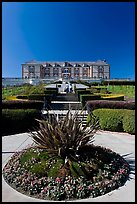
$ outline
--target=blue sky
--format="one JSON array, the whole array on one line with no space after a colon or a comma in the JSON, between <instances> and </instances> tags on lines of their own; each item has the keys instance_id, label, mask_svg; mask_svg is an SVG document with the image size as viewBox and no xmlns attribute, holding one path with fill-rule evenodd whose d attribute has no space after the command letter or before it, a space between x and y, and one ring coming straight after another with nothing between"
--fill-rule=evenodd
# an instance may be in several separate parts
<instances>
[{"instance_id":1,"label":"blue sky","mask_svg":"<svg viewBox=\"0 0 137 204\"><path fill-rule=\"evenodd\" d=\"M95 61L101 59L106 59L111 68L111 78L128 78L135 79L135 2L3 2L2 5L2 77L21 77L22 73L21 64L27 61L34 59L40 61Z\"/></svg>"}]
</instances>

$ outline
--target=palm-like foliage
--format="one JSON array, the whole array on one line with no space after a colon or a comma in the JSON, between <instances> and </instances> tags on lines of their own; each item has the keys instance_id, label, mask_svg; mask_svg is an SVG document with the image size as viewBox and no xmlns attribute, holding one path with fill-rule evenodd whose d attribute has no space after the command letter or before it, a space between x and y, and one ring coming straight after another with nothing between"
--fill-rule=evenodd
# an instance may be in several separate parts
<instances>
[{"instance_id":1,"label":"palm-like foliage","mask_svg":"<svg viewBox=\"0 0 137 204\"><path fill-rule=\"evenodd\" d=\"M32 132L30 134L37 147L45 149L50 154L56 155L60 156L65 159L68 158L72 158L77 160L78 155L77 154L79 147L86 145L89 141L91 142L95 134L98 129L99 125L98 126L98 121L94 122L93 121L93 117L91 117L92 121L92 122L88 123L84 126L83 127L82 122L78 117L78 111L75 112L75 114L72 114L70 110L69 110L66 115L63 119L58 120L55 116L51 118L50 115L47 119L37 120L39 123L39 129L35 129L35 132L30 131Z\"/></svg>"}]
</instances>

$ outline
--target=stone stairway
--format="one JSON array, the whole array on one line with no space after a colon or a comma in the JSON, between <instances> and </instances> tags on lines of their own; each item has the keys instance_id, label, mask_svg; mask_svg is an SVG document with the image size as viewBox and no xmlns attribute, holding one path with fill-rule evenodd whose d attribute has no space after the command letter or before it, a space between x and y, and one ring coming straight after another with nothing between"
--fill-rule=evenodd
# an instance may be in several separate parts
<instances>
[{"instance_id":1,"label":"stone stairway","mask_svg":"<svg viewBox=\"0 0 137 204\"><path fill-rule=\"evenodd\" d=\"M79 103L77 96L73 93L64 93L62 94L58 94L55 99L54 101L51 101L50 108L48 111L49 114L52 115L57 115L55 116L59 119L65 117L65 116L69 109L70 110L72 114L77 110L78 112L78 117L81 121L82 119L82 124L85 125L86 123L86 119L88 115L87 110L83 110L81 113L82 107L82 105L80 101ZM45 115L47 114L47 112L46 110L42 110L42 114Z\"/></svg>"},{"instance_id":2,"label":"stone stairway","mask_svg":"<svg viewBox=\"0 0 137 204\"><path fill-rule=\"evenodd\" d=\"M51 105L50 105L52 110L69 110L69 109L73 110L77 110L82 109L82 106L80 101L79 103L77 96L73 93L69 93L65 94L58 94L55 99L54 101L51 101Z\"/></svg>"}]
</instances>

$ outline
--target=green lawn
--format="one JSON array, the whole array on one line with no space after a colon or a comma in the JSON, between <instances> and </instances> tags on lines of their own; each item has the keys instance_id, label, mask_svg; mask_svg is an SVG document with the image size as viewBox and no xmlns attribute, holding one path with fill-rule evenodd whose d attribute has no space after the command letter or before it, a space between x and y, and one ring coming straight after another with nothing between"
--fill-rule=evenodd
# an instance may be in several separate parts
<instances>
[{"instance_id":1,"label":"green lawn","mask_svg":"<svg viewBox=\"0 0 137 204\"><path fill-rule=\"evenodd\" d=\"M34 86L26 85L18 87L12 87L2 88L2 99L4 99L8 96L21 95L26 95L34 93L44 93L44 86L47 84L39 84L41 85ZM129 98L134 99L135 97L135 86L131 85L110 85L108 86L99 86L102 87L107 87L107 89L113 93L116 93L123 94Z\"/></svg>"},{"instance_id":2,"label":"green lawn","mask_svg":"<svg viewBox=\"0 0 137 204\"><path fill-rule=\"evenodd\" d=\"M122 86L118 85L111 85L107 86L108 90L112 92L112 93L116 93L123 94L129 98L133 99L134 97L135 99L135 86L131 85L120 85Z\"/></svg>"},{"instance_id":3,"label":"green lawn","mask_svg":"<svg viewBox=\"0 0 137 204\"><path fill-rule=\"evenodd\" d=\"M41 84L36 86L27 85L16 87L10 87L2 88L2 99L6 99L7 96L24 95L33 94L33 93L37 94L40 93L44 93L45 87L44 89L45 84Z\"/></svg>"}]
</instances>

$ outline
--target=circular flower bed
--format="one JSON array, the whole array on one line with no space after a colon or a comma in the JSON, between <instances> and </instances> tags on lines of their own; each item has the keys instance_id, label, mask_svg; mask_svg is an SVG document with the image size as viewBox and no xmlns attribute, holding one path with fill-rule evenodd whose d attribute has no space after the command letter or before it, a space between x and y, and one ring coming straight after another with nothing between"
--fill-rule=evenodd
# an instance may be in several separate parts
<instances>
[{"instance_id":1,"label":"circular flower bed","mask_svg":"<svg viewBox=\"0 0 137 204\"><path fill-rule=\"evenodd\" d=\"M52 158L48 156L48 153L43 150L32 146L21 151L15 153L5 166L3 170L3 176L6 182L15 189L20 192L29 196L41 199L50 200L68 200L81 199L91 197L95 197L103 195L107 193L124 185L129 175L130 169L129 165L123 157L109 149L99 146L89 145L85 148L80 150L80 160L78 163L73 160L73 167L75 167L75 170L80 171L76 175L74 169L70 172L66 174L61 173L63 165L62 161L60 157L54 157ZM90 169L88 169L89 174L86 178L80 167L85 162Z\"/></svg>"}]
</instances>

